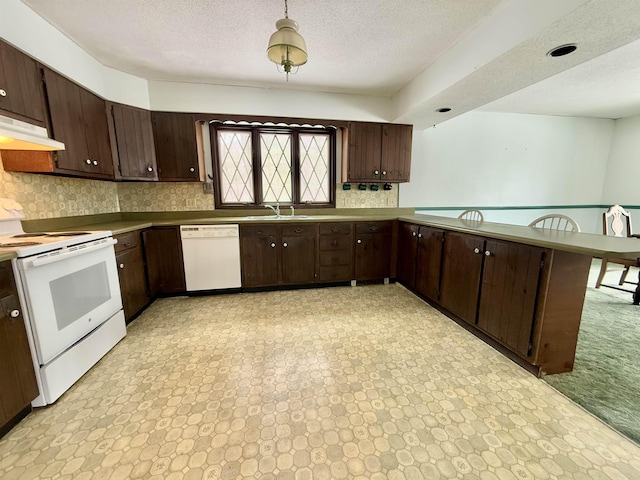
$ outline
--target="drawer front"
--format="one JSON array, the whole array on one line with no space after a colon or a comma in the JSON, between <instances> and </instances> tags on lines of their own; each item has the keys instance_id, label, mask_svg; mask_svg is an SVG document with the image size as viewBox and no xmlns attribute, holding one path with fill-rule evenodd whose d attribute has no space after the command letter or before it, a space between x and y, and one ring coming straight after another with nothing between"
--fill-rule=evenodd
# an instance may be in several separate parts
<instances>
[{"instance_id":1,"label":"drawer front","mask_svg":"<svg viewBox=\"0 0 640 480\"><path fill-rule=\"evenodd\" d=\"M339 282L348 281L352 280L352 275L351 268L348 264L343 266L337 266L327 267L319 266L319 282Z\"/></svg>"},{"instance_id":2,"label":"drawer front","mask_svg":"<svg viewBox=\"0 0 640 480\"><path fill-rule=\"evenodd\" d=\"M321 223L319 226L319 231L320 235L350 234L352 231L352 224L349 222L340 222L338 223Z\"/></svg>"},{"instance_id":3,"label":"drawer front","mask_svg":"<svg viewBox=\"0 0 640 480\"><path fill-rule=\"evenodd\" d=\"M277 232L278 228L276 225L240 225L240 234L243 236L251 236L255 237L268 236L277 236Z\"/></svg>"},{"instance_id":4,"label":"drawer front","mask_svg":"<svg viewBox=\"0 0 640 480\"><path fill-rule=\"evenodd\" d=\"M316 229L315 224L288 224L282 226L282 235L290 236L294 235L305 236L311 236L315 235Z\"/></svg>"},{"instance_id":5,"label":"drawer front","mask_svg":"<svg viewBox=\"0 0 640 480\"><path fill-rule=\"evenodd\" d=\"M319 257L321 266L350 265L351 261L351 250L339 250L337 251L321 252Z\"/></svg>"},{"instance_id":6,"label":"drawer front","mask_svg":"<svg viewBox=\"0 0 640 480\"><path fill-rule=\"evenodd\" d=\"M118 240L115 246L115 251L116 253L133 248L139 247L140 243L140 236L138 231L134 231L136 232L132 232L115 236L113 237Z\"/></svg>"},{"instance_id":7,"label":"drawer front","mask_svg":"<svg viewBox=\"0 0 640 480\"><path fill-rule=\"evenodd\" d=\"M379 222L356 223L356 233L387 233L392 231L392 222L388 221L383 221Z\"/></svg>"},{"instance_id":8,"label":"drawer front","mask_svg":"<svg viewBox=\"0 0 640 480\"><path fill-rule=\"evenodd\" d=\"M352 247L353 240L351 235L338 235L326 236L320 236L319 244L321 251L344 250L350 251Z\"/></svg>"}]
</instances>

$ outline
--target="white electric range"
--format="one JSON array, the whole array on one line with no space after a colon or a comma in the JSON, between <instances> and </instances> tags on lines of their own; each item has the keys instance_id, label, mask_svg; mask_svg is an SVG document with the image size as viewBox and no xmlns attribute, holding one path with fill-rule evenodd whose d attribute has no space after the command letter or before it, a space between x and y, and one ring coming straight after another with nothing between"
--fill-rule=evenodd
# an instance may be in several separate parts
<instances>
[{"instance_id":1,"label":"white electric range","mask_svg":"<svg viewBox=\"0 0 640 480\"><path fill-rule=\"evenodd\" d=\"M114 250L115 242L110 231L54 232L24 233L21 223L24 214L20 205L12 200L0 198L0 252L13 251L17 256L12 262L38 382L40 394L31 405L42 406L52 403L58 398L126 335L126 330Z\"/></svg>"}]
</instances>

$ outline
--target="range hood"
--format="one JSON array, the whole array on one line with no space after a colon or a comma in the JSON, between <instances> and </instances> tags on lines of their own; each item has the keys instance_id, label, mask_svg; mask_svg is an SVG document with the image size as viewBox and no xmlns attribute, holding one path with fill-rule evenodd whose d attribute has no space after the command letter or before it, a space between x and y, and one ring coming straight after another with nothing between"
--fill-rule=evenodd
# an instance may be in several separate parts
<instances>
[{"instance_id":1,"label":"range hood","mask_svg":"<svg viewBox=\"0 0 640 480\"><path fill-rule=\"evenodd\" d=\"M0 150L22 150L45 151L51 151L64 150L66 145L48 137L46 128L41 127L0 115Z\"/></svg>"}]
</instances>

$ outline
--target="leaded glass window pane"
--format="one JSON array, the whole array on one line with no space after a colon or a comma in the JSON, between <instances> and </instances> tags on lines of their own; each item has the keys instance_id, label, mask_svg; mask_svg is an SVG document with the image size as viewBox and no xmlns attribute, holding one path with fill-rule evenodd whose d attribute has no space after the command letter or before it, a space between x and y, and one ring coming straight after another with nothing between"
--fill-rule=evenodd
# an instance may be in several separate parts
<instances>
[{"instance_id":1,"label":"leaded glass window pane","mask_svg":"<svg viewBox=\"0 0 640 480\"><path fill-rule=\"evenodd\" d=\"M323 134L299 134L299 141L300 169L300 201L303 203L309 202L316 203L328 203L330 200L330 174L329 135Z\"/></svg>"},{"instance_id":2,"label":"leaded glass window pane","mask_svg":"<svg viewBox=\"0 0 640 480\"><path fill-rule=\"evenodd\" d=\"M225 130L218 132L218 153L219 157L221 198L223 203L254 203L254 196L252 158L251 132Z\"/></svg>"},{"instance_id":3,"label":"leaded glass window pane","mask_svg":"<svg viewBox=\"0 0 640 480\"><path fill-rule=\"evenodd\" d=\"M268 203L273 202L292 203L291 157L291 134L261 133L260 136L263 202Z\"/></svg>"}]
</instances>

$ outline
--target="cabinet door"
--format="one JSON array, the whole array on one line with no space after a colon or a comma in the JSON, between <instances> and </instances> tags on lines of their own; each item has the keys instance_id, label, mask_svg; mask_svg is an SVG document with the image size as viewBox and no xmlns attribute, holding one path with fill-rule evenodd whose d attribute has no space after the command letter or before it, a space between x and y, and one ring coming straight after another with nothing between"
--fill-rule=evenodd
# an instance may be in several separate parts
<instances>
[{"instance_id":1,"label":"cabinet door","mask_svg":"<svg viewBox=\"0 0 640 480\"><path fill-rule=\"evenodd\" d=\"M129 180L158 180L153 132L150 111L119 104L111 104L113 149L114 148L117 170L117 178Z\"/></svg>"},{"instance_id":2,"label":"cabinet door","mask_svg":"<svg viewBox=\"0 0 640 480\"><path fill-rule=\"evenodd\" d=\"M390 277L391 269L392 222L368 222L366 223L356 223L355 268L355 278L360 281L379 280Z\"/></svg>"},{"instance_id":3,"label":"cabinet door","mask_svg":"<svg viewBox=\"0 0 640 480\"><path fill-rule=\"evenodd\" d=\"M10 262L1 262L0 267L0 428L23 410L29 406L30 402L38 396L38 388L35 376L33 363L28 343L24 321L14 281Z\"/></svg>"},{"instance_id":4,"label":"cabinet door","mask_svg":"<svg viewBox=\"0 0 640 480\"><path fill-rule=\"evenodd\" d=\"M45 126L45 111L41 80L36 61L4 42L0 40L0 110L7 114L20 120Z\"/></svg>"},{"instance_id":5,"label":"cabinet door","mask_svg":"<svg viewBox=\"0 0 640 480\"><path fill-rule=\"evenodd\" d=\"M380 169L381 149L381 140L382 124L361 122L350 122L348 129L348 176L347 180L351 182L362 181L379 181L381 177Z\"/></svg>"},{"instance_id":6,"label":"cabinet door","mask_svg":"<svg viewBox=\"0 0 640 480\"><path fill-rule=\"evenodd\" d=\"M509 348L524 357L528 355L531 341L538 287L544 252L544 249L520 244L491 240L486 240L485 255L477 326Z\"/></svg>"},{"instance_id":7,"label":"cabinet door","mask_svg":"<svg viewBox=\"0 0 640 480\"><path fill-rule=\"evenodd\" d=\"M118 267L120 286L125 316L126 320L128 321L148 304L150 300L148 293L144 262L141 248L134 248L125 251L117 255L116 260Z\"/></svg>"},{"instance_id":8,"label":"cabinet door","mask_svg":"<svg viewBox=\"0 0 640 480\"><path fill-rule=\"evenodd\" d=\"M418 247L418 240L419 226L401 222L399 227L398 248L397 279L404 285L413 289L416 284L416 266Z\"/></svg>"},{"instance_id":9,"label":"cabinet door","mask_svg":"<svg viewBox=\"0 0 640 480\"><path fill-rule=\"evenodd\" d=\"M281 249L279 245L279 240L276 232L278 227L274 226L241 226L240 231L242 282L243 287L250 287L269 286L278 284L279 280L280 263L279 254Z\"/></svg>"},{"instance_id":10,"label":"cabinet door","mask_svg":"<svg viewBox=\"0 0 640 480\"><path fill-rule=\"evenodd\" d=\"M182 250L179 229L175 227L157 227L143 232L143 241L149 281L149 288L152 299L160 294L180 293L186 291Z\"/></svg>"},{"instance_id":11,"label":"cabinet door","mask_svg":"<svg viewBox=\"0 0 640 480\"><path fill-rule=\"evenodd\" d=\"M447 232L445 236L440 291L440 303L445 308L468 323L475 324L484 251L484 239L471 235L454 232Z\"/></svg>"},{"instance_id":12,"label":"cabinet door","mask_svg":"<svg viewBox=\"0 0 640 480\"><path fill-rule=\"evenodd\" d=\"M433 300L438 300L439 292L441 269L441 264L444 236L444 230L423 226L419 228L418 238L419 236L417 256L416 279L415 287L417 292Z\"/></svg>"},{"instance_id":13,"label":"cabinet door","mask_svg":"<svg viewBox=\"0 0 640 480\"><path fill-rule=\"evenodd\" d=\"M409 182L410 172L412 141L412 133L413 127L410 125L388 124L382 124L382 136L380 177L381 181L396 182Z\"/></svg>"},{"instance_id":14,"label":"cabinet door","mask_svg":"<svg viewBox=\"0 0 640 480\"><path fill-rule=\"evenodd\" d=\"M184 113L160 112L152 112L153 131L159 179L163 181L199 181L200 177L195 122L193 115Z\"/></svg>"},{"instance_id":15,"label":"cabinet door","mask_svg":"<svg viewBox=\"0 0 640 480\"><path fill-rule=\"evenodd\" d=\"M314 233L304 235L287 232L287 230L299 228L311 230L311 225L303 227L283 227L283 231L281 243L282 247L282 280L284 284L294 284L313 283L316 278L316 237Z\"/></svg>"},{"instance_id":16,"label":"cabinet door","mask_svg":"<svg viewBox=\"0 0 640 480\"><path fill-rule=\"evenodd\" d=\"M84 121L84 130L87 147L87 152L90 163L88 170L92 175L100 176L113 177L113 163L110 144L108 126L106 107L106 103L103 99L84 89L80 88L80 95L82 106L82 113Z\"/></svg>"},{"instance_id":17,"label":"cabinet door","mask_svg":"<svg viewBox=\"0 0 640 480\"><path fill-rule=\"evenodd\" d=\"M51 121L52 137L65 144L65 150L57 152L56 168L64 171L80 173L89 172L89 165L90 161L87 148L84 129L84 120L82 110L81 90L79 86L51 70L43 68L44 77Z\"/></svg>"}]
</instances>

